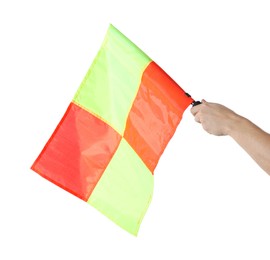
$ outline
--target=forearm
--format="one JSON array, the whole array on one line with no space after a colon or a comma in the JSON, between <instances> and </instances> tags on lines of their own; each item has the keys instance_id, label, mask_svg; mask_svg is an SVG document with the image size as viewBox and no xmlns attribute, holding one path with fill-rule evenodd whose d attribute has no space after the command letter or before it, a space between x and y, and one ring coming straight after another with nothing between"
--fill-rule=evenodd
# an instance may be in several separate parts
<instances>
[{"instance_id":1,"label":"forearm","mask_svg":"<svg viewBox=\"0 0 270 260\"><path fill-rule=\"evenodd\" d=\"M230 127L228 134L252 157L257 163L260 167L270 175L270 134L265 132L247 119L241 116L237 116L234 121L234 122Z\"/></svg>"},{"instance_id":2,"label":"forearm","mask_svg":"<svg viewBox=\"0 0 270 260\"><path fill-rule=\"evenodd\" d=\"M202 100L202 104L194 107L191 110L191 112L194 116L196 122L201 123L203 127L208 133L213 134L219 136L225 135L229 135L252 157L257 163L260 167L270 175L270 134L265 132L247 119L237 114L231 110L224 106L219 104L206 102L205 100Z\"/></svg>"}]
</instances>

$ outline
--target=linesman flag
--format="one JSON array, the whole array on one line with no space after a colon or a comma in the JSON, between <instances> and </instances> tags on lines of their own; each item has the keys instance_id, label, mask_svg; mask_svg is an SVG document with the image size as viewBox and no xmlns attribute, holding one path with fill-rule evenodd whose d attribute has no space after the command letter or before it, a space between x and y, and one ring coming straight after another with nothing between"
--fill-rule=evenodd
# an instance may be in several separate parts
<instances>
[{"instance_id":1,"label":"linesman flag","mask_svg":"<svg viewBox=\"0 0 270 260\"><path fill-rule=\"evenodd\" d=\"M149 57L112 25L110 25L103 43L91 66L63 117L45 146L31 168L40 175L62 188L90 204L128 232L137 235L142 220L152 198L154 181L153 174L158 161L169 141L175 132L185 110L190 104L194 104L194 100L171 78L153 61Z\"/></svg>"}]
</instances>

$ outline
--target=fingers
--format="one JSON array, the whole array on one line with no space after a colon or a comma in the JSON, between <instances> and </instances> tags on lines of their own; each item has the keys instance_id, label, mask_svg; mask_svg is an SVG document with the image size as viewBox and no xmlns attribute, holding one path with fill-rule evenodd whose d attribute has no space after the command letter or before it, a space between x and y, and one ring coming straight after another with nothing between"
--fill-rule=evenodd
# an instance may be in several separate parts
<instances>
[{"instance_id":1,"label":"fingers","mask_svg":"<svg viewBox=\"0 0 270 260\"><path fill-rule=\"evenodd\" d=\"M207 103L206 100L202 99L201 102L202 104L192 107L190 111L191 111L191 112L194 117L194 118L197 123L201 123L201 118L200 114L201 115L200 111L202 110L204 104L205 105Z\"/></svg>"},{"instance_id":2,"label":"fingers","mask_svg":"<svg viewBox=\"0 0 270 260\"><path fill-rule=\"evenodd\" d=\"M200 105L198 105L196 106L191 108L191 110L190 110L193 116L197 116L196 115L200 110Z\"/></svg>"},{"instance_id":3,"label":"fingers","mask_svg":"<svg viewBox=\"0 0 270 260\"><path fill-rule=\"evenodd\" d=\"M195 117L199 111L200 111L202 107L201 108L201 104L199 105L197 105L191 108L191 110L190 110L193 116ZM205 105L206 101L204 99L201 101L203 105L204 103Z\"/></svg>"},{"instance_id":4,"label":"fingers","mask_svg":"<svg viewBox=\"0 0 270 260\"><path fill-rule=\"evenodd\" d=\"M201 123L201 121L199 115L198 114L194 117L195 121L195 122L200 123Z\"/></svg>"}]
</instances>

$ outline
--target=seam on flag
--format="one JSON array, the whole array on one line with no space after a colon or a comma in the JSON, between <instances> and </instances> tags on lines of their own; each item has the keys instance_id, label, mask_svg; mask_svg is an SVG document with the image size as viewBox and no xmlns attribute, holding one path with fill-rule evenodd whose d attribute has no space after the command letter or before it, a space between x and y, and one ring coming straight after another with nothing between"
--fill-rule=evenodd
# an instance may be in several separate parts
<instances>
[{"instance_id":1,"label":"seam on flag","mask_svg":"<svg viewBox=\"0 0 270 260\"><path fill-rule=\"evenodd\" d=\"M38 167L34 165L30 168L35 171L42 177L46 179L51 182L57 186L81 199L86 202L88 201L81 196L75 192L71 189L70 189L66 186L65 186L59 182L55 181L54 179L47 176L48 175L43 174L43 171L38 168L40 167Z\"/></svg>"},{"instance_id":2,"label":"seam on flag","mask_svg":"<svg viewBox=\"0 0 270 260\"><path fill-rule=\"evenodd\" d=\"M123 136L124 136L126 128L127 123L129 116L130 112L137 97L142 81L143 75L146 69L153 61L154 60L150 60L145 66L141 73L140 81L138 85L137 89L135 93L133 101L132 101L129 109L127 115L125 122L125 126L124 129L122 137ZM126 138L125 140L127 141Z\"/></svg>"},{"instance_id":3,"label":"seam on flag","mask_svg":"<svg viewBox=\"0 0 270 260\"><path fill-rule=\"evenodd\" d=\"M110 164L116 153L118 149L123 138L121 135L121 139L120 139L118 144L113 152L111 157L106 167L104 167L103 171L98 180L95 184L94 187L91 192L88 196L88 199L85 201L88 202L89 198L90 200L91 195L94 191L99 182L103 175L106 170Z\"/></svg>"},{"instance_id":4,"label":"seam on flag","mask_svg":"<svg viewBox=\"0 0 270 260\"><path fill-rule=\"evenodd\" d=\"M83 80L80 85L74 97L73 96L73 100L77 99L80 93L82 88L85 86L85 82L88 78L92 72L93 67L94 67L98 60L100 55L101 55L101 52L104 51L105 47L106 43L107 45L108 37L108 30L106 34L106 35L97 54L94 59Z\"/></svg>"},{"instance_id":5,"label":"seam on flag","mask_svg":"<svg viewBox=\"0 0 270 260\"><path fill-rule=\"evenodd\" d=\"M123 138L123 134L119 133L118 130L114 129L116 128L112 126L111 123L110 123L105 119L103 118L99 115L87 108L86 108L82 105L78 103L74 100L70 103L76 104L74 105L78 106L82 109L96 117L108 125L118 134Z\"/></svg>"},{"instance_id":6,"label":"seam on flag","mask_svg":"<svg viewBox=\"0 0 270 260\"><path fill-rule=\"evenodd\" d=\"M152 189L151 196L150 195L149 199L144 209L141 214L140 218L138 220L137 224L138 224L136 228L136 236L138 232L141 224L143 220L150 205L153 197L153 191ZM154 179L154 176L153 177Z\"/></svg>"}]
</instances>

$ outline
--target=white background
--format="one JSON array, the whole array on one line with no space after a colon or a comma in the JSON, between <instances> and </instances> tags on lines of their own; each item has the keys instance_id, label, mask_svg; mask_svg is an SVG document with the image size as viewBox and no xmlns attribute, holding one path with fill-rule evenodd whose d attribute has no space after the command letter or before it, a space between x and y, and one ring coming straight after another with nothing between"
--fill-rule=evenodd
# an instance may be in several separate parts
<instances>
[{"instance_id":1,"label":"white background","mask_svg":"<svg viewBox=\"0 0 270 260\"><path fill-rule=\"evenodd\" d=\"M211 0L165 1L111 1L107 0L85 1L26 1L0 1L0 104L1 122L0 147L1 151L0 168L0 259L151 259L231 259L270 259L270 179L230 137L217 137L209 135L194 120L188 109L174 136L163 155L155 172L155 187L153 200L142 224L138 237L134 237L121 229L89 205L47 181L29 169L61 118L90 65L99 48L109 24L113 24L140 47L185 89L195 98L221 103L253 121L266 131L270 131L269 103L270 69L270 10L269 1L230 0L224 1Z\"/></svg>"}]
</instances>

